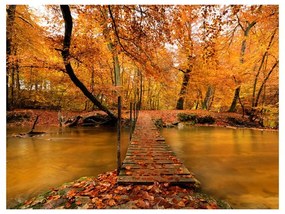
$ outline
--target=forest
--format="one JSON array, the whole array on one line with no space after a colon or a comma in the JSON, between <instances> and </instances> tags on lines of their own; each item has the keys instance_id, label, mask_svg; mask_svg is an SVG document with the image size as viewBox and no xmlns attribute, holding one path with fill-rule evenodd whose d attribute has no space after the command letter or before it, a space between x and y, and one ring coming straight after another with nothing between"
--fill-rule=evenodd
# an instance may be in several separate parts
<instances>
[{"instance_id":1,"label":"forest","mask_svg":"<svg viewBox=\"0 0 285 214\"><path fill-rule=\"evenodd\" d=\"M199 109L216 112L237 112L248 116L250 120L261 120L269 117L278 127L279 87L279 77L278 73L279 61L279 5L109 5L50 5L34 7L26 5L6 5L6 71L7 110L20 109L37 109L81 111L103 110L111 117L116 117L117 95L121 95L123 109L128 109L131 102L137 102L142 110L166 110Z\"/></svg>"},{"instance_id":2,"label":"forest","mask_svg":"<svg viewBox=\"0 0 285 214\"><path fill-rule=\"evenodd\" d=\"M279 209L279 5L78 5L72 5L6 5L6 166L6 208L11 209L213 209L262 209Z\"/></svg>"}]
</instances>

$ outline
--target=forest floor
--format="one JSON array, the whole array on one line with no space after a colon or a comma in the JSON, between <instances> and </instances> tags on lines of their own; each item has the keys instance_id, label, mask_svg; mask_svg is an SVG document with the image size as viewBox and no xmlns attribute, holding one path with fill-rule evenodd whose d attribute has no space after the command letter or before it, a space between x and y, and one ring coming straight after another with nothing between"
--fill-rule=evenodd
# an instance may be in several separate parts
<instances>
[{"instance_id":1,"label":"forest floor","mask_svg":"<svg viewBox=\"0 0 285 214\"><path fill-rule=\"evenodd\" d=\"M230 205L226 202L221 200L217 200L193 188L177 186L166 183L141 184L119 185L117 182L117 178L116 171L100 174L97 178L91 177L84 177L72 182L66 183L47 192L17 205L12 209L231 209Z\"/></svg>"}]
</instances>

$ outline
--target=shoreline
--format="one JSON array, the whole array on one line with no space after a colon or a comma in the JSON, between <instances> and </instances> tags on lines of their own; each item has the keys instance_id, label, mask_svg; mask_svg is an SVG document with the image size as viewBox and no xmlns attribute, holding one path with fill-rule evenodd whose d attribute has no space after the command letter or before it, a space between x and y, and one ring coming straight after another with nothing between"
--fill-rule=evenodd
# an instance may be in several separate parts
<instances>
[{"instance_id":1,"label":"shoreline","mask_svg":"<svg viewBox=\"0 0 285 214\"><path fill-rule=\"evenodd\" d=\"M204 126L221 127L235 129L250 129L260 131L279 131L279 128L262 127L256 123L248 123L248 119L237 113L220 112L220 113L201 110L142 110L150 114L154 120L163 120L161 125L165 128L169 128L177 126L177 124L183 122L178 120L177 115L182 113L183 114L189 114L195 115L199 117L208 116L214 118L215 122L212 124L202 124L196 123L190 125L197 126ZM17 110L10 111L6 113L7 119L6 126L7 128L19 126L26 127L32 127L36 115L39 115L39 119L37 125L39 127L59 127L58 116L58 112L53 110L42 110L20 109L15 109ZM81 112L66 111L62 111L62 115L66 118L64 119L73 118L79 115L83 117L86 117L97 114L104 115L105 113L101 111ZM122 110L122 117L125 121L129 121L129 110ZM235 125L229 123L228 118L233 118L238 121L246 125ZM128 122L122 125L124 126L128 126Z\"/></svg>"}]
</instances>

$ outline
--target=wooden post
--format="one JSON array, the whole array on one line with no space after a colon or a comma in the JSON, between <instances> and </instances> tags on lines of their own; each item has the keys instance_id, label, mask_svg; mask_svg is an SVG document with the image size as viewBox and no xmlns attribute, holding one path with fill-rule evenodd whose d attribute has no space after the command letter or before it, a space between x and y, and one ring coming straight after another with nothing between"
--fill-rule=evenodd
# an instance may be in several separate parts
<instances>
[{"instance_id":1,"label":"wooden post","mask_svg":"<svg viewBox=\"0 0 285 214\"><path fill-rule=\"evenodd\" d=\"M118 176L121 168L121 144L120 146L121 142L120 143L121 139L121 96L118 96L118 112L117 129L117 174Z\"/></svg>"},{"instance_id":2,"label":"wooden post","mask_svg":"<svg viewBox=\"0 0 285 214\"><path fill-rule=\"evenodd\" d=\"M135 107L135 124L137 122L138 114L138 104L140 103L136 102Z\"/></svg>"},{"instance_id":3,"label":"wooden post","mask_svg":"<svg viewBox=\"0 0 285 214\"><path fill-rule=\"evenodd\" d=\"M132 132L133 126L132 128L133 124L132 119L133 121L132 116L132 106L133 108L132 104L133 105L131 101L130 104L130 132L129 139L130 141L132 136Z\"/></svg>"},{"instance_id":4,"label":"wooden post","mask_svg":"<svg viewBox=\"0 0 285 214\"><path fill-rule=\"evenodd\" d=\"M133 131L135 129L136 119L136 102L134 102L133 105Z\"/></svg>"}]
</instances>

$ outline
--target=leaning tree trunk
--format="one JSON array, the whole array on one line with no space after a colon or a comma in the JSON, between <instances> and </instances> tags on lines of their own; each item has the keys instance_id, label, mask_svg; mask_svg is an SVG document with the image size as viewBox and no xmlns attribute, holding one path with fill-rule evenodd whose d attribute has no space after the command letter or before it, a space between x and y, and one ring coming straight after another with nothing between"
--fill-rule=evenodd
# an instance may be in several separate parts
<instances>
[{"instance_id":1,"label":"leaning tree trunk","mask_svg":"<svg viewBox=\"0 0 285 214\"><path fill-rule=\"evenodd\" d=\"M73 25L72 22L72 18L69 6L67 5L62 5L60 6L64 20L65 26L65 32L63 44L62 57L64 61L66 71L72 81L82 92L86 97L90 99L92 103L98 107L101 110L107 113L113 120L117 120L117 117L106 107L95 97L92 94L86 87L77 77L74 72L70 62L70 52L69 52L71 40L72 30Z\"/></svg>"},{"instance_id":2,"label":"leaning tree trunk","mask_svg":"<svg viewBox=\"0 0 285 214\"><path fill-rule=\"evenodd\" d=\"M183 71L184 75L183 77L183 81L181 87L180 93L179 94L179 98L177 102L176 109L179 110L183 110L184 106L184 102L186 93L187 92L187 88L190 78L190 74L191 70L187 69L187 71Z\"/></svg>"}]
</instances>

